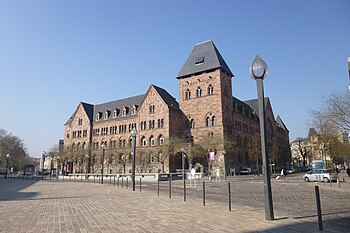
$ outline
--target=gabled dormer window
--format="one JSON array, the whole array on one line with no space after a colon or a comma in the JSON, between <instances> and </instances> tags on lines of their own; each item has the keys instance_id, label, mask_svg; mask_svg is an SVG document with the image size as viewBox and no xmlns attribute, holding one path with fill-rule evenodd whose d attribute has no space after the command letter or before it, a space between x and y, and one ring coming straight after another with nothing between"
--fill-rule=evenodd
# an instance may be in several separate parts
<instances>
[{"instance_id":1,"label":"gabled dormer window","mask_svg":"<svg viewBox=\"0 0 350 233\"><path fill-rule=\"evenodd\" d=\"M103 113L99 112L96 114L96 119L97 121L101 120L102 114Z\"/></svg>"},{"instance_id":2,"label":"gabled dormer window","mask_svg":"<svg viewBox=\"0 0 350 233\"><path fill-rule=\"evenodd\" d=\"M119 110L117 107L115 110L114 108L113 114L113 118L116 118L119 114Z\"/></svg>"},{"instance_id":3,"label":"gabled dormer window","mask_svg":"<svg viewBox=\"0 0 350 233\"><path fill-rule=\"evenodd\" d=\"M104 115L104 119L108 119L110 115L110 111L107 110Z\"/></svg>"},{"instance_id":4,"label":"gabled dormer window","mask_svg":"<svg viewBox=\"0 0 350 233\"><path fill-rule=\"evenodd\" d=\"M137 105L133 105L132 111L132 115L134 115L138 112L137 111L138 106Z\"/></svg>"},{"instance_id":5,"label":"gabled dormer window","mask_svg":"<svg viewBox=\"0 0 350 233\"><path fill-rule=\"evenodd\" d=\"M128 107L124 107L122 111L122 116L126 116L128 112Z\"/></svg>"}]
</instances>

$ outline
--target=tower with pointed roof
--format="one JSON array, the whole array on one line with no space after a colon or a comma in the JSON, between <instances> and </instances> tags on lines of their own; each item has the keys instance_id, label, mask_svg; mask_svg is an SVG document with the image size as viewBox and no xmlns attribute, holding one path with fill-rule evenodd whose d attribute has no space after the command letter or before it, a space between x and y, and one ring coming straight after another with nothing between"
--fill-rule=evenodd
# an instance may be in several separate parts
<instances>
[{"instance_id":1,"label":"tower with pointed roof","mask_svg":"<svg viewBox=\"0 0 350 233\"><path fill-rule=\"evenodd\" d=\"M231 80L233 76L231 71L213 42L211 40L196 44L177 76L179 83L179 104L180 108L186 116L188 124L191 129L191 137L197 142L200 138L207 135L210 137L213 135L224 135L225 127L231 124L232 102L232 84Z\"/></svg>"}]
</instances>

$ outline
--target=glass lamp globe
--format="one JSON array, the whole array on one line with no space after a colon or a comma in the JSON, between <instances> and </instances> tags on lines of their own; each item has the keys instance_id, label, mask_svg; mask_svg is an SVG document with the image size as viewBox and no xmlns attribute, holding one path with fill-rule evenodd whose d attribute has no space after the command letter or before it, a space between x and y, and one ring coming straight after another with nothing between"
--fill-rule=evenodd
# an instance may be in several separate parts
<instances>
[{"instance_id":1,"label":"glass lamp globe","mask_svg":"<svg viewBox=\"0 0 350 233\"><path fill-rule=\"evenodd\" d=\"M253 79L262 79L266 76L268 75L268 69L267 65L264 60L261 59L260 56L257 55L254 60L250 68L250 74Z\"/></svg>"}]
</instances>

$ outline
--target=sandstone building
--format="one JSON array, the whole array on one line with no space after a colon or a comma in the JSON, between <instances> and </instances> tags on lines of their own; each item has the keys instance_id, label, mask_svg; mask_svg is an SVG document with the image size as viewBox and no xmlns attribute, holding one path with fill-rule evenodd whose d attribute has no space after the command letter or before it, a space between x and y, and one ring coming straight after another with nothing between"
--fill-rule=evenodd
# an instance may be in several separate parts
<instances>
[{"instance_id":1,"label":"sandstone building","mask_svg":"<svg viewBox=\"0 0 350 233\"><path fill-rule=\"evenodd\" d=\"M137 128L136 149L136 172L173 172L181 168L182 151L186 156L186 168L192 166L205 171L220 167L222 173L234 168L238 171L242 167L255 167L261 163L260 140L260 135L257 100L242 101L232 96L232 82L233 74L212 41L206 41L196 45L177 76L179 83L179 102L164 89L154 85L150 86L145 94L95 105L81 102L64 126L64 148L62 154L64 171L72 173L92 172L101 173L102 161L104 165L104 173L121 173L130 171L132 156L132 140L130 132L133 128ZM270 156L270 163L281 167L290 162L289 132L280 117L275 118L272 109L269 98L265 98L267 121L268 145ZM104 162L102 160L102 144L106 145Z\"/></svg>"}]
</instances>

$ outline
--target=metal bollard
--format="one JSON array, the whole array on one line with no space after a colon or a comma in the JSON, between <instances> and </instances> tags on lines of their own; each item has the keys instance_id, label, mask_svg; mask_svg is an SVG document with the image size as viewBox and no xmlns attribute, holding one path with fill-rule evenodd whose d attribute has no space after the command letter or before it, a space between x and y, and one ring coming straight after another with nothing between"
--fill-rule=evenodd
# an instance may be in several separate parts
<instances>
[{"instance_id":1,"label":"metal bollard","mask_svg":"<svg viewBox=\"0 0 350 233\"><path fill-rule=\"evenodd\" d=\"M83 181L83 176L81 174L81 184Z\"/></svg>"},{"instance_id":2,"label":"metal bollard","mask_svg":"<svg viewBox=\"0 0 350 233\"><path fill-rule=\"evenodd\" d=\"M95 174L94 176L94 184L95 182Z\"/></svg>"},{"instance_id":3,"label":"metal bollard","mask_svg":"<svg viewBox=\"0 0 350 233\"><path fill-rule=\"evenodd\" d=\"M172 195L171 186L171 182L172 178L171 180L171 174L169 177L169 197L171 200L171 193Z\"/></svg>"},{"instance_id":4,"label":"metal bollard","mask_svg":"<svg viewBox=\"0 0 350 233\"><path fill-rule=\"evenodd\" d=\"M230 213L231 211L231 193L230 182L228 182L228 196L229 208Z\"/></svg>"},{"instance_id":5,"label":"metal bollard","mask_svg":"<svg viewBox=\"0 0 350 233\"><path fill-rule=\"evenodd\" d=\"M203 181L203 205L204 207L206 203L205 202L205 181Z\"/></svg>"},{"instance_id":6,"label":"metal bollard","mask_svg":"<svg viewBox=\"0 0 350 233\"><path fill-rule=\"evenodd\" d=\"M129 185L128 184L128 177L126 177L126 186L127 190Z\"/></svg>"},{"instance_id":7,"label":"metal bollard","mask_svg":"<svg viewBox=\"0 0 350 233\"><path fill-rule=\"evenodd\" d=\"M184 190L184 202L186 202L186 182L185 178L183 182Z\"/></svg>"},{"instance_id":8,"label":"metal bollard","mask_svg":"<svg viewBox=\"0 0 350 233\"><path fill-rule=\"evenodd\" d=\"M114 177L114 187L115 185L115 175Z\"/></svg>"},{"instance_id":9,"label":"metal bollard","mask_svg":"<svg viewBox=\"0 0 350 233\"><path fill-rule=\"evenodd\" d=\"M118 175L117 183L117 187L119 187L119 181L120 177Z\"/></svg>"},{"instance_id":10,"label":"metal bollard","mask_svg":"<svg viewBox=\"0 0 350 233\"><path fill-rule=\"evenodd\" d=\"M122 178L122 189L123 187L123 176Z\"/></svg>"},{"instance_id":11,"label":"metal bollard","mask_svg":"<svg viewBox=\"0 0 350 233\"><path fill-rule=\"evenodd\" d=\"M111 175L110 177L110 186L111 184Z\"/></svg>"},{"instance_id":12,"label":"metal bollard","mask_svg":"<svg viewBox=\"0 0 350 233\"><path fill-rule=\"evenodd\" d=\"M159 196L159 190L160 186L159 188L160 184L159 180L158 178L157 185L157 196Z\"/></svg>"},{"instance_id":13,"label":"metal bollard","mask_svg":"<svg viewBox=\"0 0 350 233\"><path fill-rule=\"evenodd\" d=\"M319 231L323 231L323 223L322 219L321 204L320 200L319 187L317 186L315 186L315 190L316 200L317 207L318 219Z\"/></svg>"},{"instance_id":14,"label":"metal bollard","mask_svg":"<svg viewBox=\"0 0 350 233\"><path fill-rule=\"evenodd\" d=\"M338 177L337 180L339 190L341 188L340 185L340 181Z\"/></svg>"}]
</instances>

